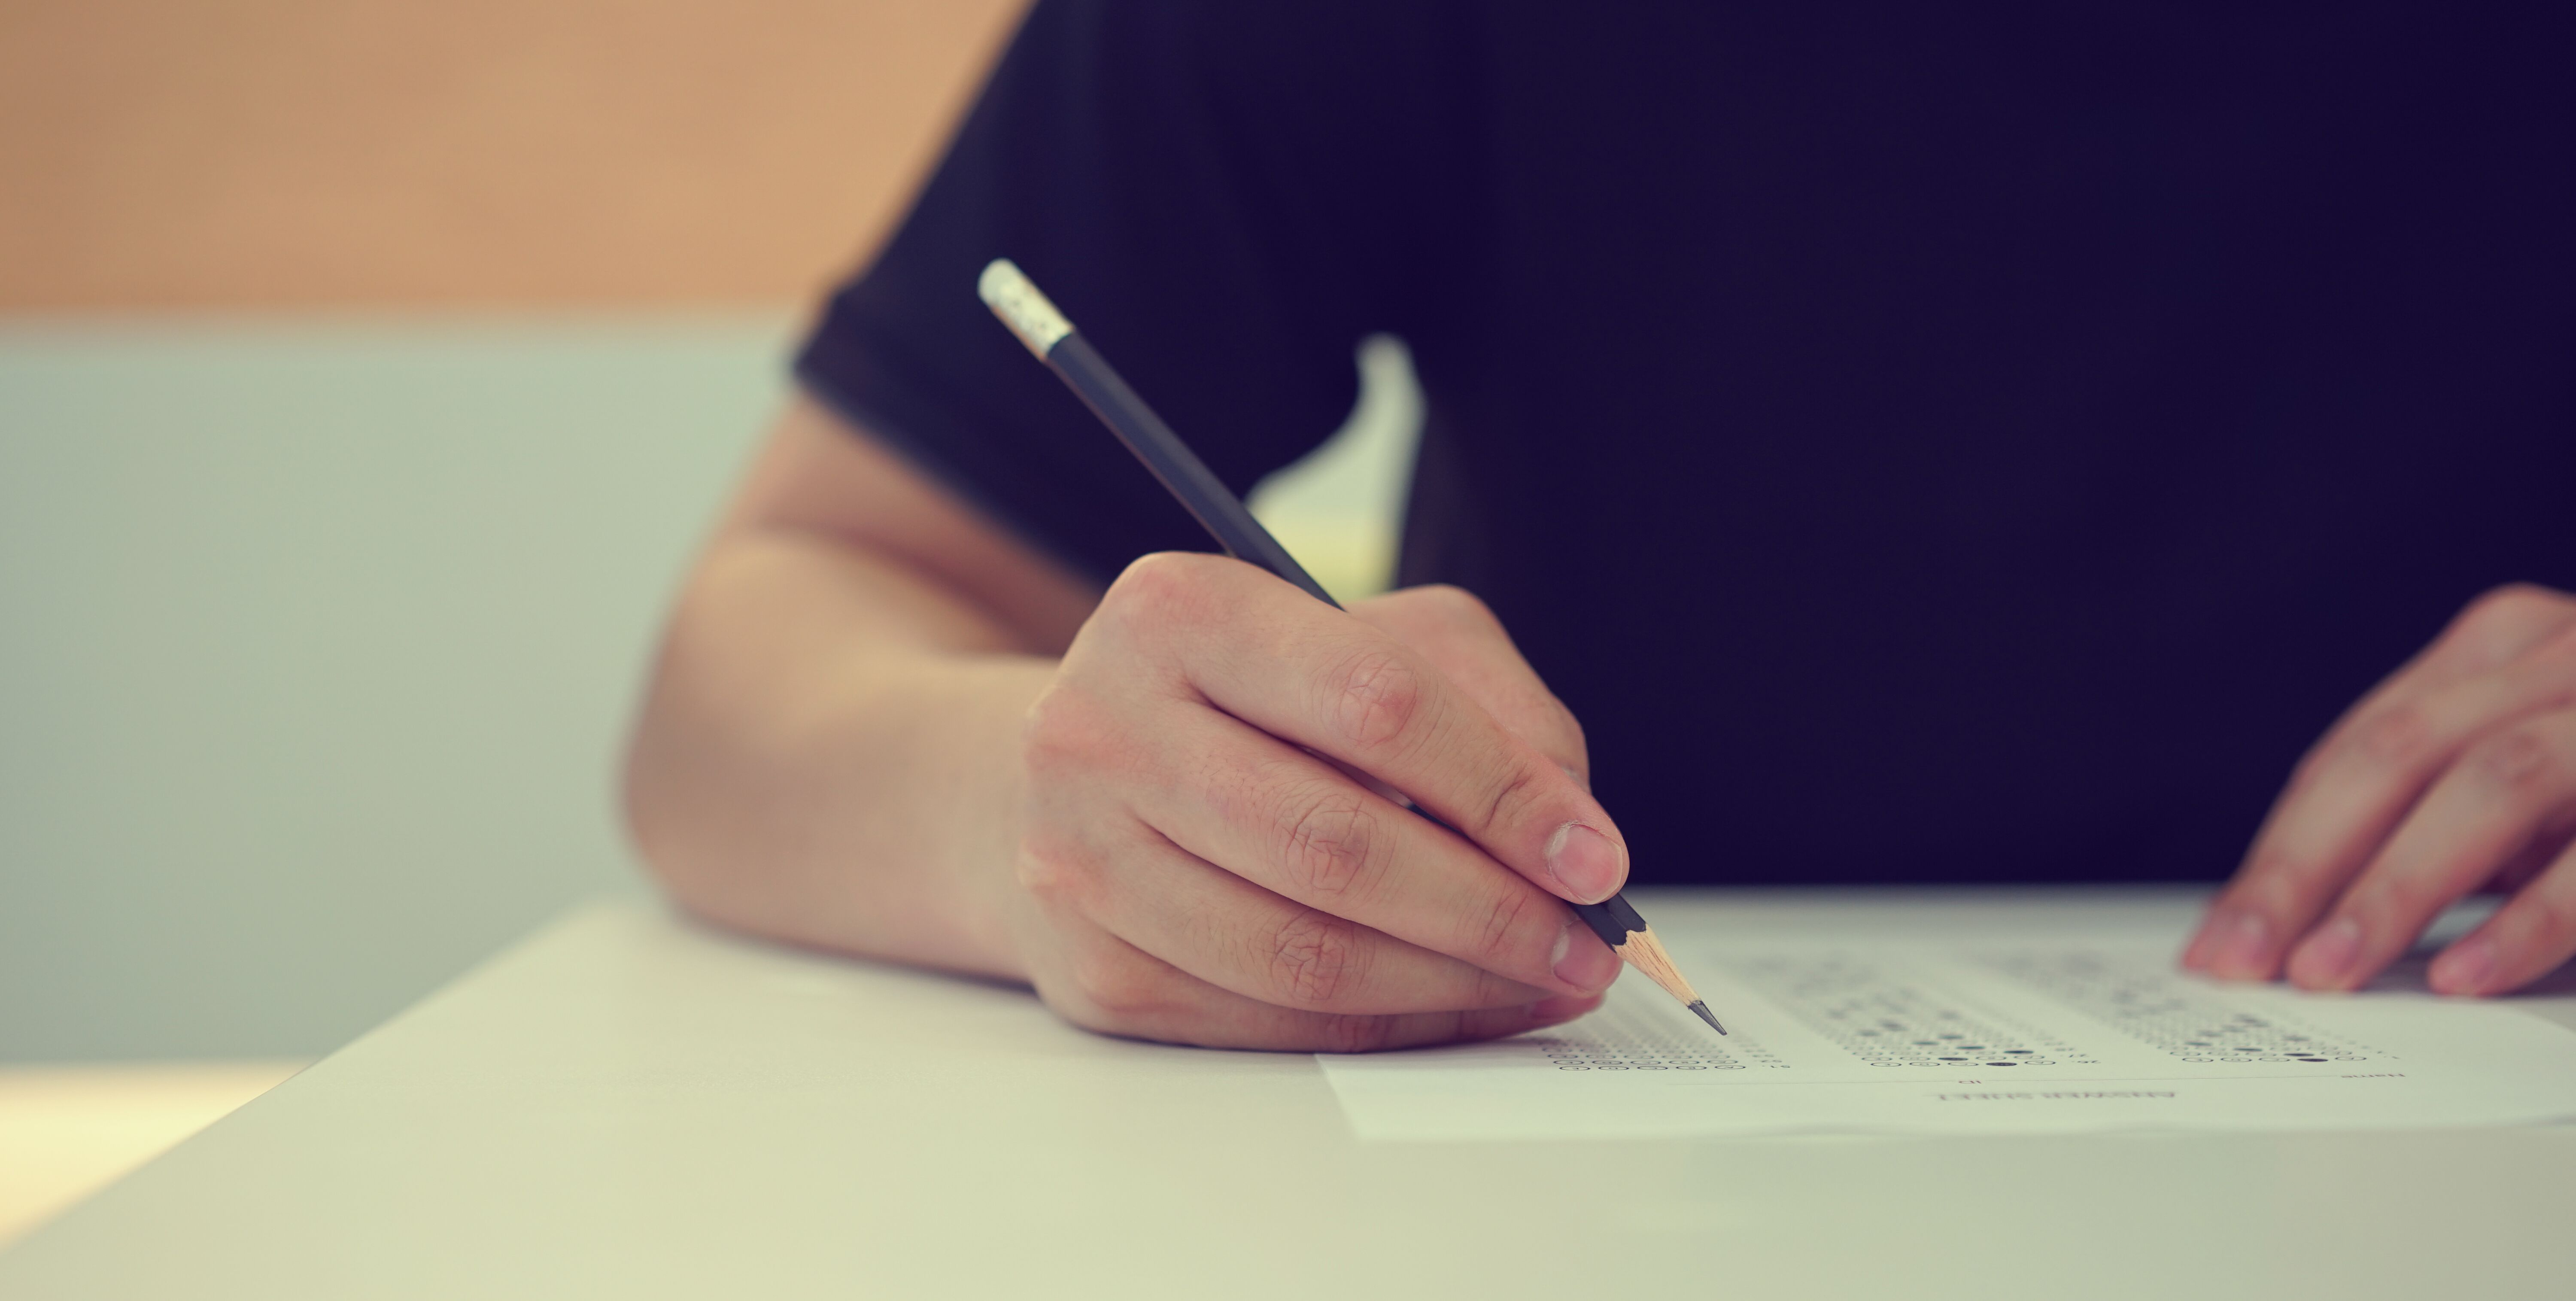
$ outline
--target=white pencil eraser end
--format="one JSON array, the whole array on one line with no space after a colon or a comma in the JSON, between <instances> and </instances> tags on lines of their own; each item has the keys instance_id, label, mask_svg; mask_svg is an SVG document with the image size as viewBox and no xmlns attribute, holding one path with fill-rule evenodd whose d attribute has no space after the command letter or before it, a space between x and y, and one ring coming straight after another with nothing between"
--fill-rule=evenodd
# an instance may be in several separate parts
<instances>
[{"instance_id":1,"label":"white pencil eraser end","mask_svg":"<svg viewBox=\"0 0 2576 1301\"><path fill-rule=\"evenodd\" d=\"M978 295L1033 354L1043 360L1055 344L1074 331L1070 323L1015 264L1007 259L995 259L986 266L978 280Z\"/></svg>"}]
</instances>

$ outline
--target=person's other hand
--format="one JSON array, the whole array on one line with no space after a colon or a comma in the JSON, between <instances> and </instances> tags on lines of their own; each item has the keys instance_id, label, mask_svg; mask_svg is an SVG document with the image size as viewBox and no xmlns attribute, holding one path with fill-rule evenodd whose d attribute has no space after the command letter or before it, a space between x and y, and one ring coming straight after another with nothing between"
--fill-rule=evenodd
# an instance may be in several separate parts
<instances>
[{"instance_id":1,"label":"person's other hand","mask_svg":"<svg viewBox=\"0 0 2576 1301\"><path fill-rule=\"evenodd\" d=\"M1349 1052L1508 1035L1587 1013L1620 970L1619 958L1560 902L1604 900L1625 882L1628 855L1616 827L1588 791L1582 734L1479 601L1453 588L1410 589L1338 612L1258 569L1224 557L1165 553L1131 565L1080 631L1025 726L1026 818L1017 871L1017 944L1040 997L1067 1020L1105 1033L1210 1046ZM1412 813L1378 790L1402 791L1455 832Z\"/></svg>"},{"instance_id":2,"label":"person's other hand","mask_svg":"<svg viewBox=\"0 0 2576 1301\"><path fill-rule=\"evenodd\" d=\"M2429 647L2355 705L2300 762L2241 867L2182 956L2183 966L2225 978L2261 980L2285 973L2292 983L2311 990L2355 989L2405 952L2444 907L2483 886L2512 892L2496 914L2444 950L2429 967L2434 991L2476 996L2510 991L2548 972L2576 953L2576 671L2576 597L2520 584L2491 592L2470 605Z\"/></svg>"}]
</instances>

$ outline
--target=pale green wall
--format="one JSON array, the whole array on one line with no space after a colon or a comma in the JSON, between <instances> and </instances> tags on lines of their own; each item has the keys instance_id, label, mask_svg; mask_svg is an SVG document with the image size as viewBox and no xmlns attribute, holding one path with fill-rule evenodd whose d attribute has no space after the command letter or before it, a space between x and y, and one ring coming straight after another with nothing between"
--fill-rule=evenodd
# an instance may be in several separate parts
<instances>
[{"instance_id":1,"label":"pale green wall","mask_svg":"<svg viewBox=\"0 0 2576 1301\"><path fill-rule=\"evenodd\" d=\"M655 622L684 557L781 394L784 319L288 321L29 323L0 328L0 1060L303 1055L327 1051L581 894L638 887L612 818L611 764ZM1376 431L1308 486L1264 496L1284 527L1363 558L1405 459L1409 397L1379 390Z\"/></svg>"}]
</instances>

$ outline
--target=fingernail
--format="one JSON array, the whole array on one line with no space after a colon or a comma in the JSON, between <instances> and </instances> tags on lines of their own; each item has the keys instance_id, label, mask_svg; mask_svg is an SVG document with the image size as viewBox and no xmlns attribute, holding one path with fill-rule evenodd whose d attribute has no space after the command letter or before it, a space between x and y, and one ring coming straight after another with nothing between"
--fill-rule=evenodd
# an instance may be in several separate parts
<instances>
[{"instance_id":1,"label":"fingernail","mask_svg":"<svg viewBox=\"0 0 2576 1301\"><path fill-rule=\"evenodd\" d=\"M2298 946L2289 963L2291 981L2303 987L2313 989L2341 987L2359 956L2362 943L2362 929L2357 921L2349 917L2337 917L2317 930Z\"/></svg>"},{"instance_id":2,"label":"fingernail","mask_svg":"<svg viewBox=\"0 0 2576 1301\"><path fill-rule=\"evenodd\" d=\"M2497 955L2493 943L2485 937L2473 937L2454 945L2435 960L2428 973L2429 981L2436 992L2448 995L2473 995L2483 992L2495 976L2498 966Z\"/></svg>"},{"instance_id":3,"label":"fingernail","mask_svg":"<svg viewBox=\"0 0 2576 1301\"><path fill-rule=\"evenodd\" d=\"M1615 979L1622 965L1621 958L1586 927L1570 918L1551 955L1551 969L1558 979L1588 995L1605 988Z\"/></svg>"},{"instance_id":4,"label":"fingernail","mask_svg":"<svg viewBox=\"0 0 2576 1301\"><path fill-rule=\"evenodd\" d=\"M1623 874L1617 847L1604 836L1581 823L1570 822L1560 826L1546 845L1545 856L1550 874L1562 888L1562 893L1577 903L1597 903L1615 893Z\"/></svg>"},{"instance_id":5,"label":"fingernail","mask_svg":"<svg viewBox=\"0 0 2576 1301\"><path fill-rule=\"evenodd\" d=\"M2219 936L2216 950L2210 955L2209 968L2213 974L2248 980L2260 980L2272 974L2272 925L2258 912L2240 912L2226 921L2226 933Z\"/></svg>"}]
</instances>

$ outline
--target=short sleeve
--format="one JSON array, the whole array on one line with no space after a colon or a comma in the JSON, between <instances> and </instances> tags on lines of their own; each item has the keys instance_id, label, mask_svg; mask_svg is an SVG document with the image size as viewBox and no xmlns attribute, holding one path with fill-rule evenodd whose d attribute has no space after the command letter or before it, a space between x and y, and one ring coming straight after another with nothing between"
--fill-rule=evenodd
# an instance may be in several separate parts
<instances>
[{"instance_id":1,"label":"short sleeve","mask_svg":"<svg viewBox=\"0 0 2576 1301\"><path fill-rule=\"evenodd\" d=\"M1422 147L1414 113L1353 89L1388 85L1390 46L1361 6L1245 6L1222 0L1040 0L1017 34L913 208L876 261L834 295L796 364L806 390L901 452L1026 539L1103 580L1149 550L1209 548L1211 542L1062 384L985 311L974 290L979 271L996 256L1015 260L1227 483L1239 491L1323 441L1346 417L1356 396L1355 343L1396 320L1387 234L1410 224L1406 153ZM1398 83L1418 102L1419 78Z\"/></svg>"}]
</instances>

